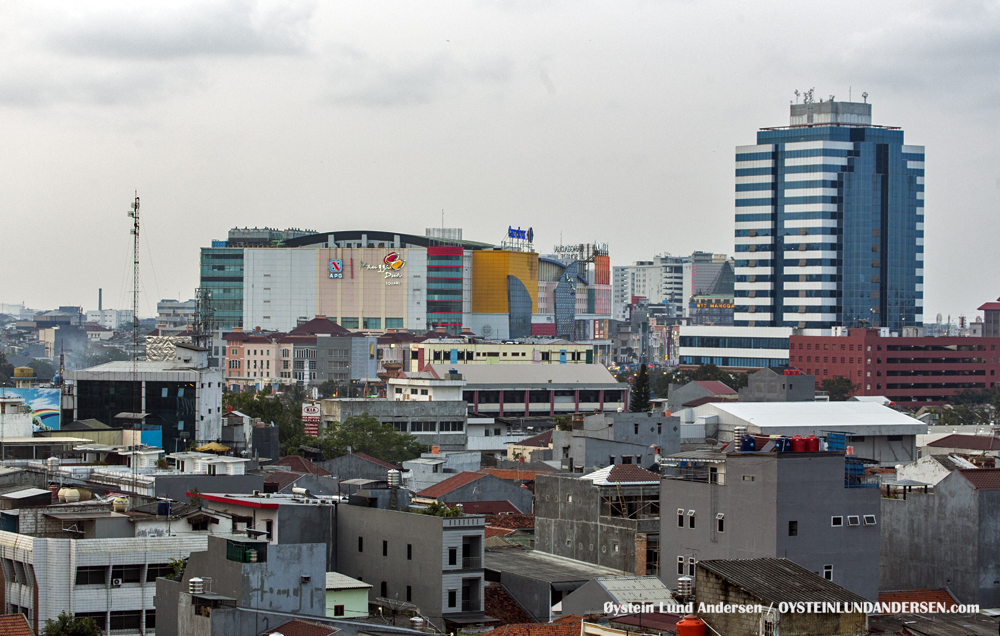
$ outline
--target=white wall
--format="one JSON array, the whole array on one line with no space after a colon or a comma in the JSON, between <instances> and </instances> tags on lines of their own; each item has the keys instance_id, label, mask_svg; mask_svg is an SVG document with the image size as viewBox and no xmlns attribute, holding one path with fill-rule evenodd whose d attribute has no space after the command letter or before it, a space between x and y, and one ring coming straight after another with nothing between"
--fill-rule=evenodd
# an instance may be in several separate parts
<instances>
[{"instance_id":1,"label":"white wall","mask_svg":"<svg viewBox=\"0 0 1000 636\"><path fill-rule=\"evenodd\" d=\"M316 313L316 285L317 257L315 249L286 249L261 248L244 250L244 330L248 332L258 326L264 329L287 331L295 328L299 318L312 319Z\"/></svg>"}]
</instances>

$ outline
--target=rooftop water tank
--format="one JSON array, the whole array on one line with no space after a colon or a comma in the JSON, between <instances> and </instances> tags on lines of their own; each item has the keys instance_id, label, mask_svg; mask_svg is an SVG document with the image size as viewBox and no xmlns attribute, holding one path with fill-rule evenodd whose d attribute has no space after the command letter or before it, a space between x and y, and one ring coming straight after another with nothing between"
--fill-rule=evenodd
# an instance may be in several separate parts
<instances>
[{"instance_id":1,"label":"rooftop water tank","mask_svg":"<svg viewBox=\"0 0 1000 636\"><path fill-rule=\"evenodd\" d=\"M814 435L810 435L805 438L805 448L806 452L820 452L820 439Z\"/></svg>"},{"instance_id":2,"label":"rooftop water tank","mask_svg":"<svg viewBox=\"0 0 1000 636\"><path fill-rule=\"evenodd\" d=\"M790 440L792 452L804 452L806 449L806 440L799 435L795 435Z\"/></svg>"},{"instance_id":3,"label":"rooftop water tank","mask_svg":"<svg viewBox=\"0 0 1000 636\"><path fill-rule=\"evenodd\" d=\"M203 579L198 577L194 577L189 580L189 594L202 594L204 591L204 583Z\"/></svg>"},{"instance_id":4,"label":"rooftop water tank","mask_svg":"<svg viewBox=\"0 0 1000 636\"><path fill-rule=\"evenodd\" d=\"M391 469L387 473L387 482L390 487L399 487L401 484L401 474L399 470Z\"/></svg>"},{"instance_id":5,"label":"rooftop water tank","mask_svg":"<svg viewBox=\"0 0 1000 636\"><path fill-rule=\"evenodd\" d=\"M116 512L122 513L127 511L129 506L129 502L128 498L124 497L117 497L113 499L113 510Z\"/></svg>"},{"instance_id":6,"label":"rooftop water tank","mask_svg":"<svg viewBox=\"0 0 1000 636\"><path fill-rule=\"evenodd\" d=\"M687 615L680 621L676 623L676 636L706 636L706 624L694 615Z\"/></svg>"}]
</instances>

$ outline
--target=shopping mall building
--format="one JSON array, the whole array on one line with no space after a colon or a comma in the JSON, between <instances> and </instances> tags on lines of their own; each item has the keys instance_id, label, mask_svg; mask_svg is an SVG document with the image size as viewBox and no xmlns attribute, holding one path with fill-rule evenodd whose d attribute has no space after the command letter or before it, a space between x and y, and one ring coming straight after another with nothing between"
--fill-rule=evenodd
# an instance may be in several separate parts
<instances>
[{"instance_id":1,"label":"shopping mall building","mask_svg":"<svg viewBox=\"0 0 1000 636\"><path fill-rule=\"evenodd\" d=\"M541 256L533 250L533 231L507 228L507 237L498 245L463 240L458 229L429 229L426 236L380 231L317 232L234 227L226 241L216 241L201 250L200 279L201 321L207 328L287 331L316 316L325 316L351 330L377 332L400 328L419 333L443 327L449 334L468 330L491 341L538 336L559 337L578 342L607 340L611 309L610 265L606 245L589 244L557 247L552 256Z\"/></svg>"}]
</instances>

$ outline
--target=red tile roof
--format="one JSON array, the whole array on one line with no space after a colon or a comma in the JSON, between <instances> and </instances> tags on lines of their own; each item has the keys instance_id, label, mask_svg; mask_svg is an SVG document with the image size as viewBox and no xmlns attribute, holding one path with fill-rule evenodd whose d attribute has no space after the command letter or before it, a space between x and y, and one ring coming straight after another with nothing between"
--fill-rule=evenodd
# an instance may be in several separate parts
<instances>
[{"instance_id":1,"label":"red tile roof","mask_svg":"<svg viewBox=\"0 0 1000 636\"><path fill-rule=\"evenodd\" d=\"M1000 469L994 468L991 469L983 468L977 469L960 469L960 473L977 489L1000 489Z\"/></svg>"},{"instance_id":2,"label":"red tile roof","mask_svg":"<svg viewBox=\"0 0 1000 636\"><path fill-rule=\"evenodd\" d=\"M456 489L486 476L484 473L465 471L447 479L418 493L416 495L422 497L435 498L444 495Z\"/></svg>"},{"instance_id":3,"label":"red tile roof","mask_svg":"<svg viewBox=\"0 0 1000 636\"><path fill-rule=\"evenodd\" d=\"M500 528L488 525L485 528L485 538L496 536L505 536L513 532L513 529L504 528Z\"/></svg>"},{"instance_id":4,"label":"red tile roof","mask_svg":"<svg viewBox=\"0 0 1000 636\"><path fill-rule=\"evenodd\" d=\"M544 448L550 447L552 442L552 430L548 430L540 434L524 439L519 442L515 442L515 445L522 446L526 446Z\"/></svg>"},{"instance_id":5,"label":"red tile roof","mask_svg":"<svg viewBox=\"0 0 1000 636\"><path fill-rule=\"evenodd\" d=\"M321 476L329 476L331 473L319 467L309 460L303 457L293 455L283 457L273 464L279 466L285 466L289 467L291 472L316 475Z\"/></svg>"},{"instance_id":6,"label":"red tile roof","mask_svg":"<svg viewBox=\"0 0 1000 636\"><path fill-rule=\"evenodd\" d=\"M616 464L609 473L607 479L610 482L639 482L660 481L661 476L634 464Z\"/></svg>"},{"instance_id":7,"label":"red tile roof","mask_svg":"<svg viewBox=\"0 0 1000 636\"><path fill-rule=\"evenodd\" d=\"M265 487L263 492L279 492L299 479L304 474L293 472L287 472L283 471L268 474L264 477L263 482Z\"/></svg>"},{"instance_id":8,"label":"red tile roof","mask_svg":"<svg viewBox=\"0 0 1000 636\"><path fill-rule=\"evenodd\" d=\"M683 403L682 406L686 408L692 408L710 403L714 403L730 401L717 395L708 395L710 396L705 396Z\"/></svg>"},{"instance_id":9,"label":"red tile roof","mask_svg":"<svg viewBox=\"0 0 1000 636\"><path fill-rule=\"evenodd\" d=\"M533 623L508 624L484 633L479 636L576 636L580 635L582 617L574 615L568 615L550 623L541 624Z\"/></svg>"},{"instance_id":10,"label":"red tile roof","mask_svg":"<svg viewBox=\"0 0 1000 636\"><path fill-rule=\"evenodd\" d=\"M534 470L508 469L490 468L483 468L478 472L492 475L501 479L521 481L534 481L537 474L547 474L554 473L555 470L545 472Z\"/></svg>"},{"instance_id":11,"label":"red tile roof","mask_svg":"<svg viewBox=\"0 0 1000 636\"><path fill-rule=\"evenodd\" d=\"M529 529L534 528L534 516L531 514L512 514L508 515L488 515L485 523L489 526L493 526L498 528L519 529Z\"/></svg>"},{"instance_id":12,"label":"red tile roof","mask_svg":"<svg viewBox=\"0 0 1000 636\"><path fill-rule=\"evenodd\" d=\"M351 331L324 317L317 317L298 326L289 332L289 335L350 335Z\"/></svg>"},{"instance_id":13,"label":"red tile roof","mask_svg":"<svg viewBox=\"0 0 1000 636\"><path fill-rule=\"evenodd\" d=\"M968 450L1000 450L1000 439L993 436L973 435L951 434L927 444L928 446L942 448L958 448Z\"/></svg>"},{"instance_id":14,"label":"red tile roof","mask_svg":"<svg viewBox=\"0 0 1000 636\"><path fill-rule=\"evenodd\" d=\"M911 603L940 603L946 606L959 603L947 588L939 588L937 589L920 589L897 591L879 592L878 601L880 604L885 603L904 602Z\"/></svg>"},{"instance_id":15,"label":"red tile roof","mask_svg":"<svg viewBox=\"0 0 1000 636\"><path fill-rule=\"evenodd\" d=\"M460 502L463 507L463 512L467 514L489 514L512 513L518 513L521 511L508 501L489 501L467 502Z\"/></svg>"},{"instance_id":16,"label":"red tile roof","mask_svg":"<svg viewBox=\"0 0 1000 636\"><path fill-rule=\"evenodd\" d=\"M357 452L353 455L359 458L373 463L388 469L402 470L401 467L361 452Z\"/></svg>"},{"instance_id":17,"label":"red tile roof","mask_svg":"<svg viewBox=\"0 0 1000 636\"><path fill-rule=\"evenodd\" d=\"M696 384L716 395L736 395L738 393L720 381L695 381Z\"/></svg>"},{"instance_id":18,"label":"red tile roof","mask_svg":"<svg viewBox=\"0 0 1000 636\"><path fill-rule=\"evenodd\" d=\"M28 624L26 617L22 614L4 614L0 616L0 635L7 636L34 636Z\"/></svg>"},{"instance_id":19,"label":"red tile roof","mask_svg":"<svg viewBox=\"0 0 1000 636\"><path fill-rule=\"evenodd\" d=\"M285 636L329 636L341 630L334 627L320 624L299 619L294 619L275 628L261 632L261 636L268 636L272 634L279 633Z\"/></svg>"}]
</instances>

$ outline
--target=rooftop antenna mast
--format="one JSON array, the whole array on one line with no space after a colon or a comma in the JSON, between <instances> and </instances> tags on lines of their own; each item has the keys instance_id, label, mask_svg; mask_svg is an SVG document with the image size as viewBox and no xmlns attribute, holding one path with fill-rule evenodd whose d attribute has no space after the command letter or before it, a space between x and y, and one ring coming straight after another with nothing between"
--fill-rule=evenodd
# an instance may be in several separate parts
<instances>
[{"instance_id":1,"label":"rooftop antenna mast","mask_svg":"<svg viewBox=\"0 0 1000 636\"><path fill-rule=\"evenodd\" d=\"M133 314L132 334L133 338L132 363L132 402L133 436L131 446L133 451L137 450L135 431L141 428L141 420L139 414L141 410L141 385L138 372L139 318L138 314L139 306L139 267L140 233L140 200L136 192L131 208L127 214L134 221L131 230L134 245ZM134 491L137 483L137 457L134 451L130 457L133 476L132 487Z\"/></svg>"}]
</instances>

